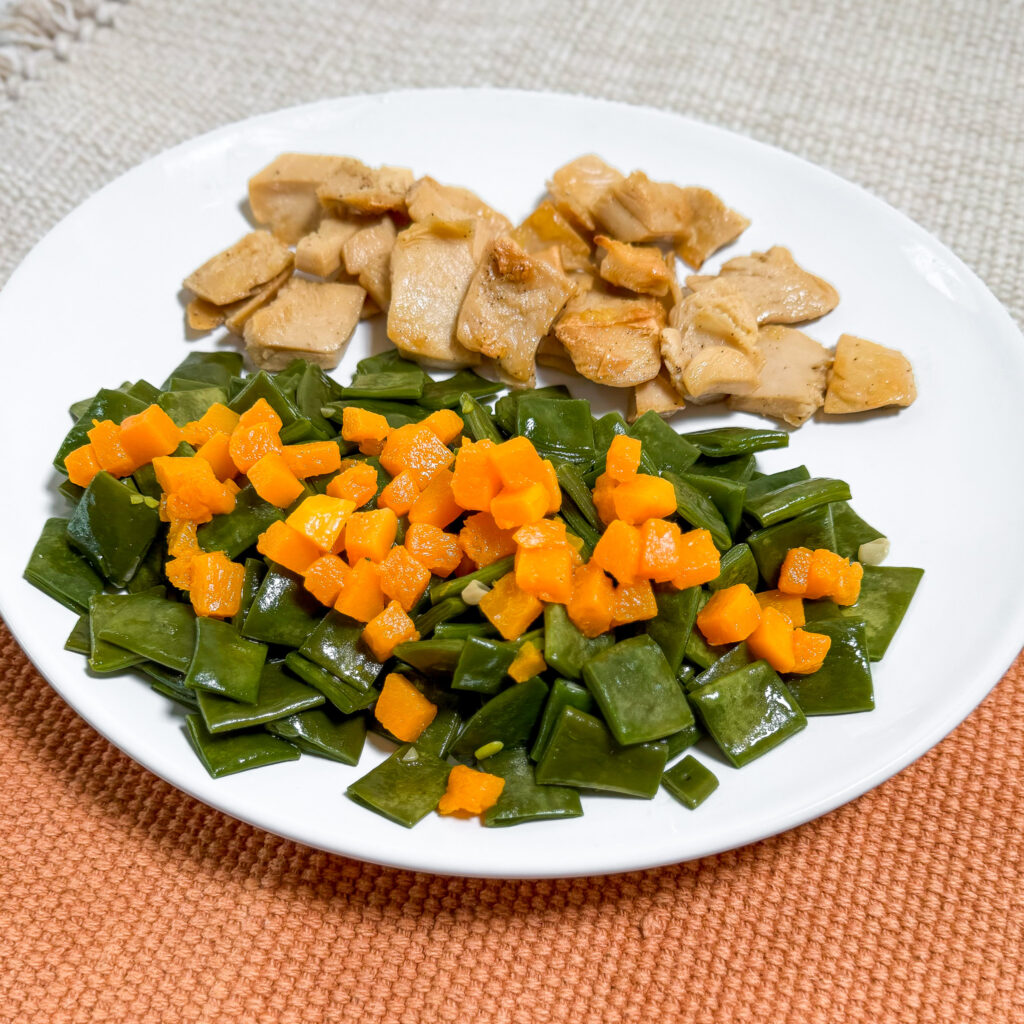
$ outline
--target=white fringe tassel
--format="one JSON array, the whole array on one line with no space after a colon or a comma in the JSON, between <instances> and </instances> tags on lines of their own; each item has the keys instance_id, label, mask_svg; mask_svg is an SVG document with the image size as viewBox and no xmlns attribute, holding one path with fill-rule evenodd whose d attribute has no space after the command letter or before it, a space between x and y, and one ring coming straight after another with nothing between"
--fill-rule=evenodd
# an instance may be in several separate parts
<instances>
[{"instance_id":1,"label":"white fringe tassel","mask_svg":"<svg viewBox=\"0 0 1024 1024\"><path fill-rule=\"evenodd\" d=\"M61 60L69 60L73 43L91 39L98 27L113 26L116 7L128 0L20 0L5 10L0 9L0 98L16 99L20 94L25 82L38 76L41 59L48 56Z\"/></svg>"}]
</instances>

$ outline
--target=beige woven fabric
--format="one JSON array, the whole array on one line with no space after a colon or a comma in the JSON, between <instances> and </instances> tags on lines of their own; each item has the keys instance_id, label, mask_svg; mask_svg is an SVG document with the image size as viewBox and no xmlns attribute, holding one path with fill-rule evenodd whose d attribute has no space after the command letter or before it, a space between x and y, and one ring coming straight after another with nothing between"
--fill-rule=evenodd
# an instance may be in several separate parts
<instances>
[{"instance_id":1,"label":"beige woven fabric","mask_svg":"<svg viewBox=\"0 0 1024 1024\"><path fill-rule=\"evenodd\" d=\"M321 854L232 821L153 778L82 723L33 671L7 633L0 635L0 1023L349 1021L452 1022L656 1021L822 1023L1017 1022L1024 1018L1022 855L1024 666L1021 662L955 734L891 782L843 809L775 839L694 864L607 879L528 883L449 879L392 871ZM432 3L137 0L117 9L117 25L73 46L67 62L49 61L0 115L0 282L53 222L97 188L144 157L225 121L321 97L400 87L485 84L578 92L671 108L785 147L868 187L931 229L972 265L1021 323L1024 319L1024 7L1019 0L904 3L720 0L715 4L440 0Z\"/></svg>"}]
</instances>

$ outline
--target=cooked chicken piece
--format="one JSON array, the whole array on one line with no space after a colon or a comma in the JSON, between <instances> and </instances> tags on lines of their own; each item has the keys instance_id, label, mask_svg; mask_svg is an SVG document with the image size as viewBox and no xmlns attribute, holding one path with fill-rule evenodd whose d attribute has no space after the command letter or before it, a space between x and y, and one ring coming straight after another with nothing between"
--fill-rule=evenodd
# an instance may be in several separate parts
<instances>
[{"instance_id":1,"label":"cooked chicken piece","mask_svg":"<svg viewBox=\"0 0 1024 1024\"><path fill-rule=\"evenodd\" d=\"M346 241L360 229L360 224L328 214L322 218L316 231L300 239L296 245L295 256L295 265L296 269L315 276L326 278L338 271L342 264L342 247Z\"/></svg>"},{"instance_id":2,"label":"cooked chicken piece","mask_svg":"<svg viewBox=\"0 0 1024 1024\"><path fill-rule=\"evenodd\" d=\"M497 360L502 374L515 382L533 384L535 376L535 358L538 345L573 292L573 284L557 264L558 250L553 247L550 254L555 263L527 253L511 238L499 238L493 242L489 251L473 276L460 309L457 328L457 340L466 348Z\"/></svg>"},{"instance_id":3,"label":"cooked chicken piece","mask_svg":"<svg viewBox=\"0 0 1024 1024\"><path fill-rule=\"evenodd\" d=\"M337 365L358 321L365 293L358 285L329 282L312 282L295 276L284 286L273 302L254 313L245 325L244 332L247 354L258 368L272 370L283 369L293 358L302 357L329 370Z\"/></svg>"},{"instance_id":4,"label":"cooked chicken piece","mask_svg":"<svg viewBox=\"0 0 1024 1024\"><path fill-rule=\"evenodd\" d=\"M747 394L730 396L728 403L732 408L781 420L797 428L817 411L824 402L826 375L831 359L831 352L801 331L786 326L769 326L760 329L758 337L759 348L764 360L756 387Z\"/></svg>"},{"instance_id":5,"label":"cooked chicken piece","mask_svg":"<svg viewBox=\"0 0 1024 1024\"><path fill-rule=\"evenodd\" d=\"M692 219L687 231L675 244L676 251L685 262L695 269L699 269L708 257L737 238L750 225L750 220L727 206L714 192L698 187L687 187L684 191L690 206Z\"/></svg>"},{"instance_id":6,"label":"cooked chicken piece","mask_svg":"<svg viewBox=\"0 0 1024 1024\"><path fill-rule=\"evenodd\" d=\"M360 315L360 320L366 320L378 315L383 311L381 309L368 294L364 300Z\"/></svg>"},{"instance_id":7,"label":"cooked chicken piece","mask_svg":"<svg viewBox=\"0 0 1024 1024\"><path fill-rule=\"evenodd\" d=\"M483 248L492 239L511 230L511 222L468 189L443 185L430 177L423 177L411 185L406 197L409 217L416 223L433 217L443 221L453 222L467 219L480 221L477 234Z\"/></svg>"},{"instance_id":8,"label":"cooked chicken piece","mask_svg":"<svg viewBox=\"0 0 1024 1024\"><path fill-rule=\"evenodd\" d=\"M597 203L610 187L623 180L623 175L593 153L575 159L556 170L547 184L548 191L555 205L563 215L591 233L596 227L594 211Z\"/></svg>"},{"instance_id":9,"label":"cooked chicken piece","mask_svg":"<svg viewBox=\"0 0 1024 1024\"><path fill-rule=\"evenodd\" d=\"M572 226L550 201L545 200L511 233L511 237L528 253L540 252L554 246L558 247L562 265L566 271L591 270L591 249L586 240L576 232Z\"/></svg>"},{"instance_id":10,"label":"cooked chicken piece","mask_svg":"<svg viewBox=\"0 0 1024 1024\"><path fill-rule=\"evenodd\" d=\"M225 308L225 324L232 333L242 336L244 325L254 313L272 300L292 275L292 269L288 268L267 283L261 286L248 297Z\"/></svg>"},{"instance_id":11,"label":"cooked chicken piece","mask_svg":"<svg viewBox=\"0 0 1024 1024\"><path fill-rule=\"evenodd\" d=\"M699 404L717 400L727 394L745 394L754 389L763 359L758 350L757 324L753 312L741 292L724 279L719 279L702 291L686 296L681 303L673 308L669 318L670 326L661 333L661 352L672 383L687 401Z\"/></svg>"},{"instance_id":12,"label":"cooked chicken piece","mask_svg":"<svg viewBox=\"0 0 1024 1024\"><path fill-rule=\"evenodd\" d=\"M631 423L648 411L654 411L666 419L685 408L685 401L676 389L664 369L653 379L635 387L630 399L628 419Z\"/></svg>"},{"instance_id":13,"label":"cooked chicken piece","mask_svg":"<svg viewBox=\"0 0 1024 1024\"><path fill-rule=\"evenodd\" d=\"M609 283L639 293L661 297L669 293L670 283L669 270L661 253L656 247L631 245L599 234L595 236L595 243L607 251L600 264L600 276Z\"/></svg>"},{"instance_id":14,"label":"cooked chicken piece","mask_svg":"<svg viewBox=\"0 0 1024 1024\"><path fill-rule=\"evenodd\" d=\"M397 235L397 229L390 217L384 216L360 229L344 242L342 253L347 273L358 278L360 285L367 291L379 310L387 309L391 293L390 259Z\"/></svg>"},{"instance_id":15,"label":"cooked chicken piece","mask_svg":"<svg viewBox=\"0 0 1024 1024\"><path fill-rule=\"evenodd\" d=\"M537 365L555 369L565 373L574 374L575 368L571 358L563 345L554 336L549 334L542 338L538 346L536 354L536 361Z\"/></svg>"},{"instance_id":16,"label":"cooked chicken piece","mask_svg":"<svg viewBox=\"0 0 1024 1024\"><path fill-rule=\"evenodd\" d=\"M652 298L624 299L594 291L570 299L564 313L555 326L555 335L567 350L578 373L595 382L615 387L631 387L654 378L660 369L659 334L665 323L664 307Z\"/></svg>"},{"instance_id":17,"label":"cooked chicken piece","mask_svg":"<svg viewBox=\"0 0 1024 1024\"><path fill-rule=\"evenodd\" d=\"M727 279L742 291L753 309L759 324L772 323L798 323L822 316L835 308L839 300L838 292L826 281L809 273L797 264L787 248L776 246L764 252L755 252L748 256L735 257L723 264L718 276ZM695 292L707 286L716 277L703 275L691 275L686 278L686 285Z\"/></svg>"},{"instance_id":18,"label":"cooked chicken piece","mask_svg":"<svg viewBox=\"0 0 1024 1024\"><path fill-rule=\"evenodd\" d=\"M343 157L309 154L286 153L279 156L249 180L248 187L250 208L257 223L266 224L277 238L289 245L297 243L300 238L316 229L323 210L316 194L317 189L344 161Z\"/></svg>"},{"instance_id":19,"label":"cooked chicken piece","mask_svg":"<svg viewBox=\"0 0 1024 1024\"><path fill-rule=\"evenodd\" d=\"M212 304L203 299L194 297L186 305L186 319L189 329L200 332L210 331L221 325L224 321L226 315L223 308Z\"/></svg>"},{"instance_id":20,"label":"cooked chicken piece","mask_svg":"<svg viewBox=\"0 0 1024 1024\"><path fill-rule=\"evenodd\" d=\"M183 283L185 288L213 305L224 306L248 296L254 289L270 280L292 265L293 258L290 250L266 231L257 231L246 235L232 246L213 257L189 275Z\"/></svg>"},{"instance_id":21,"label":"cooked chicken piece","mask_svg":"<svg viewBox=\"0 0 1024 1024\"><path fill-rule=\"evenodd\" d=\"M398 233L391 256L391 300L388 310L387 333L392 342L406 355L427 365L442 368L477 364L481 356L461 345L456 336L458 316L466 292L482 255L481 236L489 233L487 225L477 220L463 219L452 221L431 218L412 225Z\"/></svg>"},{"instance_id":22,"label":"cooked chicken piece","mask_svg":"<svg viewBox=\"0 0 1024 1024\"><path fill-rule=\"evenodd\" d=\"M856 413L891 405L910 406L916 398L917 394L911 363L900 352L849 334L843 334L837 344L832 369L829 375L823 410L829 414Z\"/></svg>"},{"instance_id":23,"label":"cooked chicken piece","mask_svg":"<svg viewBox=\"0 0 1024 1024\"><path fill-rule=\"evenodd\" d=\"M317 188L317 196L321 204L328 209L361 214L377 215L391 211L404 212L406 207L406 195L414 180L413 172L407 168L386 166L371 168L355 158L346 157L330 176Z\"/></svg>"},{"instance_id":24,"label":"cooked chicken piece","mask_svg":"<svg viewBox=\"0 0 1024 1024\"><path fill-rule=\"evenodd\" d=\"M685 190L675 184L652 181L643 171L635 171L607 189L595 204L595 217L608 234L622 241L631 242L651 241L660 238L676 238L689 231L692 215Z\"/></svg>"}]
</instances>

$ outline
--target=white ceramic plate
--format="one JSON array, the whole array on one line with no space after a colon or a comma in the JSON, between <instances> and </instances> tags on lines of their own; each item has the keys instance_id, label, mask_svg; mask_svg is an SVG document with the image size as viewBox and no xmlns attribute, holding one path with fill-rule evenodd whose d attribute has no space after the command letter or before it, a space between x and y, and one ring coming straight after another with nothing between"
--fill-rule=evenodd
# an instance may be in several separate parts
<instances>
[{"instance_id":1,"label":"white ceramic plate","mask_svg":"<svg viewBox=\"0 0 1024 1024\"><path fill-rule=\"evenodd\" d=\"M909 764L959 723L996 683L1024 642L1024 607L1019 590L1024 564L1024 535L1015 519L1024 493L1015 450L1024 429L1024 345L1020 334L991 293L956 257L923 230L866 192L785 152L664 112L574 97L480 90L408 92L330 101L254 118L183 144L122 176L74 211L33 250L0 296L6 387L0 410L8 487L0 512L0 599L4 616L25 650L57 691L94 727L147 768L210 805L263 828L330 851L387 864L445 873L515 877L608 873L685 860L733 848L808 821L856 797ZM720 790L697 811L689 812L662 793L652 801L587 797L583 819L495 830L432 815L410 832L356 806L344 796L345 787L384 756L371 741L355 770L313 757L212 781L188 747L178 710L134 678L89 678L80 657L61 650L75 617L24 582L21 574L44 518L62 512L50 460L68 426L68 403L127 378L160 381L189 350L217 342L186 343L178 287L185 274L249 229L242 207L248 176L283 150L347 153L373 164L396 163L475 190L515 220L531 210L551 169L592 150L623 169L642 168L654 178L710 186L754 222L738 244L711 262L778 243L788 245L801 263L835 283L843 296L839 308L807 331L829 346L845 330L900 348L912 359L921 398L911 409L847 422L810 423L792 435L791 448L761 457L769 470L800 464L850 481L857 511L892 537L891 564L926 567L925 581L875 678L876 712L813 720L801 734L740 772L701 752L721 780ZM336 376L343 378L383 335L379 324L361 325ZM716 410L679 418L680 429L759 420Z\"/></svg>"}]
</instances>

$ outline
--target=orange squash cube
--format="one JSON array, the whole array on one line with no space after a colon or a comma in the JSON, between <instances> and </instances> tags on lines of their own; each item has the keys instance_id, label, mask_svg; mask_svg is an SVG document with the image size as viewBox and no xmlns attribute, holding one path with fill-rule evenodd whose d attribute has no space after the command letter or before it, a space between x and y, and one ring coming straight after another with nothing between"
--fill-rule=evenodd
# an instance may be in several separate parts
<instances>
[{"instance_id":1,"label":"orange squash cube","mask_svg":"<svg viewBox=\"0 0 1024 1024\"><path fill-rule=\"evenodd\" d=\"M543 610L542 602L533 595L526 593L519 588L515 580L515 573L511 572L500 578L489 592L482 597L479 603L480 610L506 640L516 640L524 633Z\"/></svg>"},{"instance_id":2,"label":"orange squash cube","mask_svg":"<svg viewBox=\"0 0 1024 1024\"><path fill-rule=\"evenodd\" d=\"M566 546L568 542L568 536L565 524L562 520L545 518L525 525L516 530L513 535L513 539L519 548L535 549L554 548Z\"/></svg>"},{"instance_id":3,"label":"orange squash cube","mask_svg":"<svg viewBox=\"0 0 1024 1024\"><path fill-rule=\"evenodd\" d=\"M347 407L343 410L341 435L344 440L357 443L362 453L368 455L379 455L390 432L390 428L385 416L355 407Z\"/></svg>"},{"instance_id":4,"label":"orange squash cube","mask_svg":"<svg viewBox=\"0 0 1024 1024\"><path fill-rule=\"evenodd\" d=\"M120 427L111 420L94 421L94 426L87 434L95 457L101 468L115 477L123 477L132 474L138 466L123 446Z\"/></svg>"},{"instance_id":5,"label":"orange squash cube","mask_svg":"<svg viewBox=\"0 0 1024 1024\"><path fill-rule=\"evenodd\" d=\"M612 628L635 622L648 620L657 616L658 612L655 596L649 581L639 579L631 584L619 584L615 589L615 595L612 607Z\"/></svg>"},{"instance_id":6,"label":"orange squash cube","mask_svg":"<svg viewBox=\"0 0 1024 1024\"><path fill-rule=\"evenodd\" d=\"M357 462L346 467L326 485L325 493L334 497L345 498L352 501L356 509L362 508L377 494L378 478L376 469L370 464L363 462Z\"/></svg>"},{"instance_id":7,"label":"orange squash cube","mask_svg":"<svg viewBox=\"0 0 1024 1024\"><path fill-rule=\"evenodd\" d=\"M430 572L400 544L391 548L378 567L380 588L387 597L398 602L405 611L411 611L430 583Z\"/></svg>"},{"instance_id":8,"label":"orange squash cube","mask_svg":"<svg viewBox=\"0 0 1024 1024\"><path fill-rule=\"evenodd\" d=\"M675 491L670 482L659 477L638 473L626 482L619 483L612 495L616 518L637 526L648 518L662 518L674 513L676 509Z\"/></svg>"},{"instance_id":9,"label":"orange squash cube","mask_svg":"<svg viewBox=\"0 0 1024 1024\"><path fill-rule=\"evenodd\" d=\"M610 479L618 483L625 483L632 479L638 472L641 459L642 444L640 440L624 435L615 435L612 439L606 455L605 470Z\"/></svg>"},{"instance_id":10,"label":"orange squash cube","mask_svg":"<svg viewBox=\"0 0 1024 1024\"><path fill-rule=\"evenodd\" d=\"M547 514L554 514L560 510L562 501L562 491L554 465L550 460L542 460L540 482L548 494L548 501Z\"/></svg>"},{"instance_id":11,"label":"orange squash cube","mask_svg":"<svg viewBox=\"0 0 1024 1024\"><path fill-rule=\"evenodd\" d=\"M387 602L381 589L377 565L364 558L355 563L346 577L341 591L335 603L335 610L357 621L367 623L383 610Z\"/></svg>"},{"instance_id":12,"label":"orange squash cube","mask_svg":"<svg viewBox=\"0 0 1024 1024\"><path fill-rule=\"evenodd\" d=\"M762 608L760 622L753 632L745 639L749 650L755 660L765 660L777 673L788 673L792 671L795 663L793 638L794 628L789 618L776 608L769 606Z\"/></svg>"},{"instance_id":13,"label":"orange squash cube","mask_svg":"<svg viewBox=\"0 0 1024 1024\"><path fill-rule=\"evenodd\" d=\"M469 768L463 765L455 765L449 774L446 792L439 801L437 809L440 814L470 817L479 815L496 804L504 788L505 780L501 777Z\"/></svg>"},{"instance_id":14,"label":"orange squash cube","mask_svg":"<svg viewBox=\"0 0 1024 1024\"><path fill-rule=\"evenodd\" d=\"M204 444L217 433L226 433L230 436L238 424L240 415L221 403L213 403L199 420L188 422L181 430L181 438L197 449Z\"/></svg>"},{"instance_id":15,"label":"orange squash cube","mask_svg":"<svg viewBox=\"0 0 1024 1024\"><path fill-rule=\"evenodd\" d=\"M573 593L567 605L567 614L575 626L588 638L593 638L611 629L612 621L612 610L615 598L615 587L612 581L598 565L592 561L574 571Z\"/></svg>"},{"instance_id":16,"label":"orange squash cube","mask_svg":"<svg viewBox=\"0 0 1024 1024\"><path fill-rule=\"evenodd\" d=\"M463 527L458 536L460 547L473 562L475 568L481 568L490 564L515 552L516 548L512 530L501 529L489 512L481 512L466 518Z\"/></svg>"},{"instance_id":17,"label":"orange squash cube","mask_svg":"<svg viewBox=\"0 0 1024 1024\"><path fill-rule=\"evenodd\" d=\"M404 469L390 481L382 490L377 501L378 507L391 509L398 516L406 515L412 507L420 492L411 473Z\"/></svg>"},{"instance_id":18,"label":"orange squash cube","mask_svg":"<svg viewBox=\"0 0 1024 1024\"><path fill-rule=\"evenodd\" d=\"M154 457L170 455L178 446L182 437L181 431L166 412L159 405L151 404L146 409L123 420L120 426L120 443L136 467L150 463Z\"/></svg>"},{"instance_id":19,"label":"orange squash cube","mask_svg":"<svg viewBox=\"0 0 1024 1024\"><path fill-rule=\"evenodd\" d=\"M521 487L513 489L506 486L491 502L490 512L498 526L503 529L513 529L538 520L546 515L549 504L549 495L543 484L534 482Z\"/></svg>"},{"instance_id":20,"label":"orange squash cube","mask_svg":"<svg viewBox=\"0 0 1024 1024\"><path fill-rule=\"evenodd\" d=\"M283 426L283 420L266 399L261 397L256 402L240 415L237 426L247 428L257 424L268 424L275 433L279 433Z\"/></svg>"},{"instance_id":21,"label":"orange squash cube","mask_svg":"<svg viewBox=\"0 0 1024 1024\"><path fill-rule=\"evenodd\" d=\"M540 481L543 473L541 458L530 440L526 437L516 436L494 447L490 452L491 461L498 473L503 487L515 490Z\"/></svg>"},{"instance_id":22,"label":"orange squash cube","mask_svg":"<svg viewBox=\"0 0 1024 1024\"><path fill-rule=\"evenodd\" d=\"M421 423L407 424L391 432L380 455L380 461L385 470L393 476L406 469L412 474L418 488L422 491L440 470L449 468L457 457L432 431Z\"/></svg>"},{"instance_id":23,"label":"orange squash cube","mask_svg":"<svg viewBox=\"0 0 1024 1024\"><path fill-rule=\"evenodd\" d=\"M444 529L462 514L463 510L455 498L452 487L453 473L447 469L442 469L437 472L415 500L408 514L409 522L413 524L429 524Z\"/></svg>"},{"instance_id":24,"label":"orange squash cube","mask_svg":"<svg viewBox=\"0 0 1024 1024\"><path fill-rule=\"evenodd\" d=\"M507 673L511 678L520 683L545 671L548 667L542 653L532 641L523 643L509 667Z\"/></svg>"},{"instance_id":25,"label":"orange squash cube","mask_svg":"<svg viewBox=\"0 0 1024 1024\"><path fill-rule=\"evenodd\" d=\"M245 571L241 564L233 562L221 551L191 556L191 579L189 588L191 603L197 615L207 617L228 618L238 613L241 603Z\"/></svg>"},{"instance_id":26,"label":"orange squash cube","mask_svg":"<svg viewBox=\"0 0 1024 1024\"><path fill-rule=\"evenodd\" d=\"M362 638L378 662L383 662L390 658L395 647L401 643L419 639L419 635L412 620L397 600L392 600L382 611L367 623L362 633Z\"/></svg>"},{"instance_id":27,"label":"orange squash cube","mask_svg":"<svg viewBox=\"0 0 1024 1024\"><path fill-rule=\"evenodd\" d=\"M761 591L755 595L763 610L769 607L774 608L785 616L795 628L804 625L806 621L803 604L803 599L797 595L786 594L778 590Z\"/></svg>"},{"instance_id":28,"label":"orange squash cube","mask_svg":"<svg viewBox=\"0 0 1024 1024\"><path fill-rule=\"evenodd\" d=\"M304 586L320 603L332 608L339 596L349 572L349 566L339 557L332 554L325 554L315 560L303 572Z\"/></svg>"},{"instance_id":29,"label":"orange squash cube","mask_svg":"<svg viewBox=\"0 0 1024 1024\"><path fill-rule=\"evenodd\" d=\"M282 509L287 508L297 500L304 492L304 486L294 475L288 467L282 455L277 452L269 452L252 465L247 472L248 480L258 495L264 500Z\"/></svg>"},{"instance_id":30,"label":"orange squash cube","mask_svg":"<svg viewBox=\"0 0 1024 1024\"><path fill-rule=\"evenodd\" d=\"M746 584L738 584L731 587L716 591L697 616L697 625L707 642L714 646L746 640L760 624L761 608L754 594Z\"/></svg>"},{"instance_id":31,"label":"orange squash cube","mask_svg":"<svg viewBox=\"0 0 1024 1024\"><path fill-rule=\"evenodd\" d=\"M682 540L682 534L678 525L663 519L649 519L644 522L639 531L639 575L657 582L668 582L679 576L681 570L680 555Z\"/></svg>"},{"instance_id":32,"label":"orange squash cube","mask_svg":"<svg viewBox=\"0 0 1024 1024\"><path fill-rule=\"evenodd\" d=\"M638 577L640 570L640 531L635 527L621 520L613 520L608 526L595 546L591 559L593 563L613 576L621 584L631 585Z\"/></svg>"},{"instance_id":33,"label":"orange squash cube","mask_svg":"<svg viewBox=\"0 0 1024 1024\"><path fill-rule=\"evenodd\" d=\"M671 582L678 589L683 589L709 582L717 578L721 573L720 555L713 542L710 531L701 528L692 530L682 534L679 541L679 573Z\"/></svg>"},{"instance_id":34,"label":"orange squash cube","mask_svg":"<svg viewBox=\"0 0 1024 1024\"><path fill-rule=\"evenodd\" d=\"M354 505L350 500L317 494L305 498L286 520L289 525L314 543L321 552L332 552L336 547L347 522L354 511Z\"/></svg>"},{"instance_id":35,"label":"orange squash cube","mask_svg":"<svg viewBox=\"0 0 1024 1024\"><path fill-rule=\"evenodd\" d=\"M831 638L822 634L810 632L800 629L794 629L793 638L794 665L790 671L795 674L811 674L819 670L823 665L831 645Z\"/></svg>"},{"instance_id":36,"label":"orange squash cube","mask_svg":"<svg viewBox=\"0 0 1024 1024\"><path fill-rule=\"evenodd\" d=\"M496 447L492 441L485 439L478 442L466 441L459 449L456 455L451 486L455 500L463 510L489 511L491 501L502 489L501 478L489 455Z\"/></svg>"},{"instance_id":37,"label":"orange squash cube","mask_svg":"<svg viewBox=\"0 0 1024 1024\"><path fill-rule=\"evenodd\" d=\"M251 467L267 454L281 452L282 446L278 432L270 422L259 422L246 426L240 422L230 436L229 451L232 459L239 472L247 474Z\"/></svg>"},{"instance_id":38,"label":"orange squash cube","mask_svg":"<svg viewBox=\"0 0 1024 1024\"><path fill-rule=\"evenodd\" d=\"M431 573L441 577L448 577L457 569L463 556L459 543L458 535L446 532L432 524L424 523L416 523L409 526L406 532L404 543L408 552Z\"/></svg>"},{"instance_id":39,"label":"orange squash cube","mask_svg":"<svg viewBox=\"0 0 1024 1024\"><path fill-rule=\"evenodd\" d=\"M167 547L168 553L171 558L189 557L193 555L202 553L198 543L196 522L188 520L176 520L169 523L167 538Z\"/></svg>"},{"instance_id":40,"label":"orange squash cube","mask_svg":"<svg viewBox=\"0 0 1024 1024\"><path fill-rule=\"evenodd\" d=\"M320 476L338 471L341 464L341 450L335 441L320 441L300 444L283 445L282 454L288 467L297 478L304 479L314 476Z\"/></svg>"},{"instance_id":41,"label":"orange squash cube","mask_svg":"<svg viewBox=\"0 0 1024 1024\"><path fill-rule=\"evenodd\" d=\"M845 606L854 605L858 601L863 575L863 566L858 562L852 562L840 568L837 582L831 592L831 596L837 605Z\"/></svg>"},{"instance_id":42,"label":"orange squash cube","mask_svg":"<svg viewBox=\"0 0 1024 1024\"><path fill-rule=\"evenodd\" d=\"M801 596L806 594L809 573L814 552L810 549L803 547L796 547L788 550L781 566L777 584L777 589L784 593Z\"/></svg>"},{"instance_id":43,"label":"orange squash cube","mask_svg":"<svg viewBox=\"0 0 1024 1024\"><path fill-rule=\"evenodd\" d=\"M352 513L346 524L345 537L345 550L350 565L354 565L362 559L367 559L376 564L383 560L394 543L397 532L398 522L394 512L389 509L379 509L372 511Z\"/></svg>"},{"instance_id":44,"label":"orange squash cube","mask_svg":"<svg viewBox=\"0 0 1024 1024\"><path fill-rule=\"evenodd\" d=\"M96 474L102 471L91 444L87 443L69 452L65 457L64 463L70 482L82 487L87 487Z\"/></svg>"},{"instance_id":45,"label":"orange squash cube","mask_svg":"<svg viewBox=\"0 0 1024 1024\"><path fill-rule=\"evenodd\" d=\"M592 494L595 507L602 522L607 525L617 518L614 503L614 494L618 485L607 473L603 473L596 479Z\"/></svg>"},{"instance_id":46,"label":"orange squash cube","mask_svg":"<svg viewBox=\"0 0 1024 1024\"><path fill-rule=\"evenodd\" d=\"M283 521L275 521L257 539L257 550L269 559L298 574L304 573L323 553L313 542Z\"/></svg>"},{"instance_id":47,"label":"orange squash cube","mask_svg":"<svg viewBox=\"0 0 1024 1024\"><path fill-rule=\"evenodd\" d=\"M514 570L516 583L520 590L550 603L568 604L572 596L574 567L572 550L567 546L546 549L520 548L516 553Z\"/></svg>"},{"instance_id":48,"label":"orange squash cube","mask_svg":"<svg viewBox=\"0 0 1024 1024\"><path fill-rule=\"evenodd\" d=\"M443 409L433 412L421 421L422 425L432 431L439 440L446 446L451 444L460 434L463 428L463 419L451 409Z\"/></svg>"},{"instance_id":49,"label":"orange squash cube","mask_svg":"<svg viewBox=\"0 0 1024 1024\"><path fill-rule=\"evenodd\" d=\"M237 475L238 471L230 454L230 434L219 432L210 437L206 442L199 447L196 453L196 457L201 458L209 463L217 479L223 482L233 478Z\"/></svg>"},{"instance_id":50,"label":"orange squash cube","mask_svg":"<svg viewBox=\"0 0 1024 1024\"><path fill-rule=\"evenodd\" d=\"M405 676L398 673L389 673L386 677L374 710L374 716L384 728L402 742L415 742L436 716L437 706L428 701Z\"/></svg>"}]
</instances>

